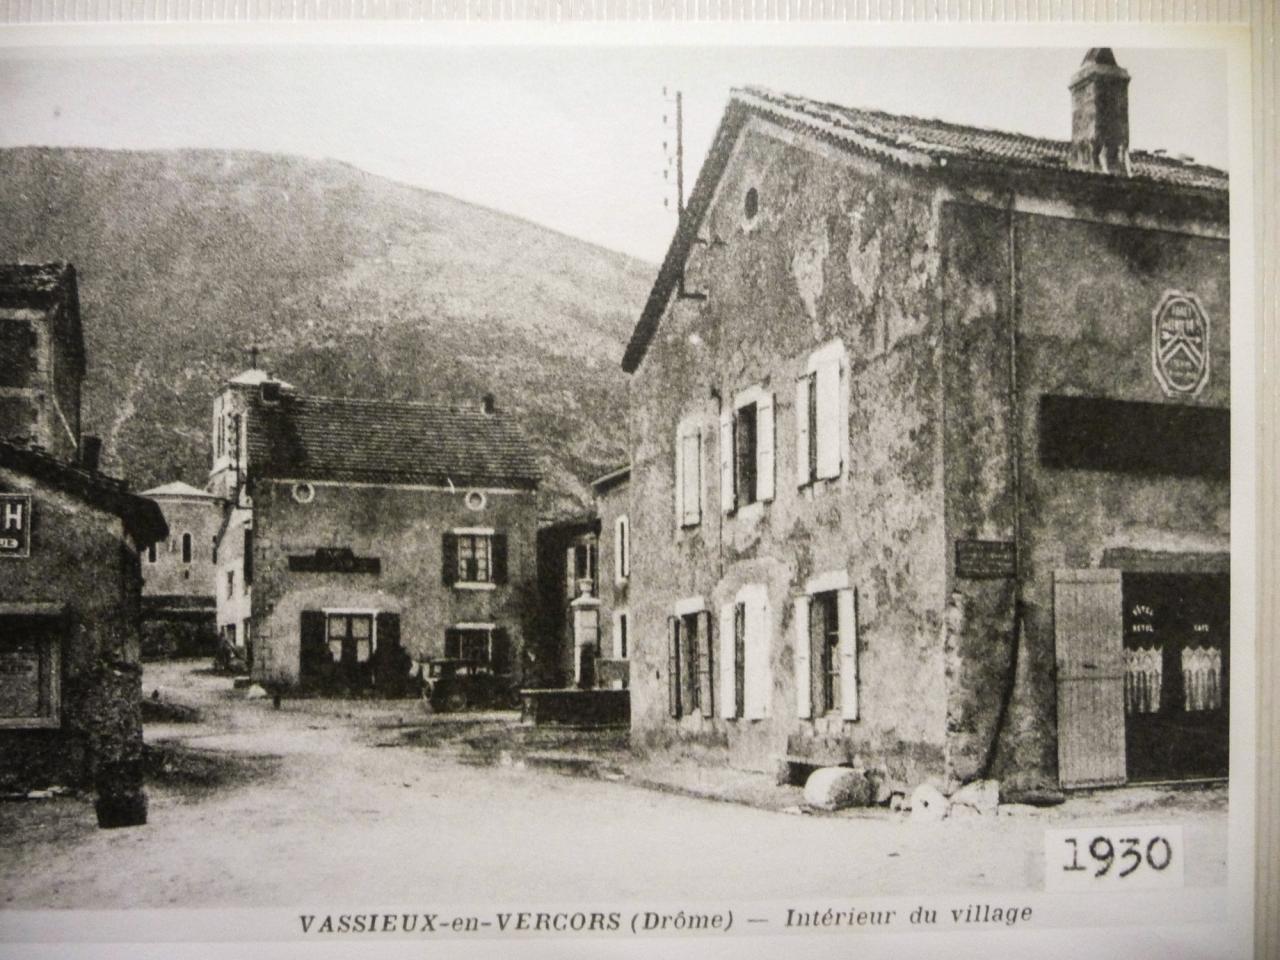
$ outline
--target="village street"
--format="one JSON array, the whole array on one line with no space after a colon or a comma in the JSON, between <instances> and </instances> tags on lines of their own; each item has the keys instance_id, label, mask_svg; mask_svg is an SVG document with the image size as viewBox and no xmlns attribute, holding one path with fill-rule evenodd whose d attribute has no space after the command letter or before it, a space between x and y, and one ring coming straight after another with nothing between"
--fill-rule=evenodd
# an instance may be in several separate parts
<instances>
[{"instance_id":1,"label":"village street","mask_svg":"<svg viewBox=\"0 0 1280 960\"><path fill-rule=\"evenodd\" d=\"M1217 885L1225 881L1226 803L1222 787L1179 792L1135 789L1072 799L1064 806L1020 817L976 818L921 825L884 809L829 816L801 816L664 792L616 779L564 775L504 750L486 753L467 746L467 731L515 729L512 714L429 716L411 701L286 700L279 712L193 661L148 665L144 691L202 709L198 723L148 725L147 740L164 757L149 785L150 817L145 828L97 830L89 801L70 797L0 804L0 844L6 864L0 887L3 908L353 905L490 900L528 906L555 902L652 901L819 897L1041 888L1044 828L1072 821L1146 822L1169 817L1183 824L1188 848L1187 886Z\"/></svg>"}]
</instances>

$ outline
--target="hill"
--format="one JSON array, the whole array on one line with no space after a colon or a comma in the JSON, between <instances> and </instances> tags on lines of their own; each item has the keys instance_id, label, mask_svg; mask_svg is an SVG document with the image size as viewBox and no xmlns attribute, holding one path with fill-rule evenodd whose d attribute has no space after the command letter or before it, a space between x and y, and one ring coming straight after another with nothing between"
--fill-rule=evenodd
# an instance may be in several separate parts
<instances>
[{"instance_id":1,"label":"hill","mask_svg":"<svg viewBox=\"0 0 1280 960\"><path fill-rule=\"evenodd\" d=\"M142 488L177 478L200 486L208 470L211 399L224 380L248 365L248 346L256 343L270 369L305 392L341 396L476 400L488 390L519 420L539 455L549 512L562 512L586 501L585 480L625 459L625 378L619 367L622 349L652 281L654 267L514 217L375 176L338 162L215 150L159 152L19 148L0 151L0 261L68 260L77 266L88 355L84 431L103 436L104 467Z\"/></svg>"}]
</instances>

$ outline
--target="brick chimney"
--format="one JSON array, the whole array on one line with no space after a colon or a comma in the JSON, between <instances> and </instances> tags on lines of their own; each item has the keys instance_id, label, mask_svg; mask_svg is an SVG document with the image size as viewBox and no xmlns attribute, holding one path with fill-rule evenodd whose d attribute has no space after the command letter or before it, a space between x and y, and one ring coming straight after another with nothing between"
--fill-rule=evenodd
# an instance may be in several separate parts
<instances>
[{"instance_id":1,"label":"brick chimney","mask_svg":"<svg viewBox=\"0 0 1280 960\"><path fill-rule=\"evenodd\" d=\"M1118 65L1110 48L1093 48L1088 51L1081 66L1070 82L1072 101L1072 135L1068 164L1073 169L1121 175L1129 175L1128 72Z\"/></svg>"}]
</instances>

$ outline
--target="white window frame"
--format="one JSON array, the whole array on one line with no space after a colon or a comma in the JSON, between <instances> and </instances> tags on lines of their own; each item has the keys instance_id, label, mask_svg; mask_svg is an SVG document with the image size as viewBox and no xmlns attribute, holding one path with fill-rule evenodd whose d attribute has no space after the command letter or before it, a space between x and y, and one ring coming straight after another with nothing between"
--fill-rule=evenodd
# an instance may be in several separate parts
<instances>
[{"instance_id":1,"label":"white window frame","mask_svg":"<svg viewBox=\"0 0 1280 960\"><path fill-rule=\"evenodd\" d=\"M849 401L847 354L843 342L837 339L829 342L811 352L806 359L804 370L797 381L795 408L797 441L796 452L796 480L799 487L814 486L820 481L835 480L845 476L849 463L848 413ZM835 410L830 421L824 420L820 383L831 382L825 379L833 376L835 380ZM808 419L809 391L819 392L814 401L818 412L811 426ZM836 445L833 450L821 442L825 434L821 425L831 421L835 435L827 438L827 443ZM810 471L809 463L811 448L814 452L815 467Z\"/></svg>"},{"instance_id":2,"label":"white window frame","mask_svg":"<svg viewBox=\"0 0 1280 960\"><path fill-rule=\"evenodd\" d=\"M320 609L325 618L325 647L332 653L330 645L329 618L335 616L368 616L370 620L370 645L368 658L362 663L372 659L377 649L377 624L378 614L382 612L390 612L371 608L325 607ZM247 637L240 637L240 644L244 645ZM335 663L341 658L335 658Z\"/></svg>"},{"instance_id":3,"label":"white window frame","mask_svg":"<svg viewBox=\"0 0 1280 960\"><path fill-rule=\"evenodd\" d=\"M677 530L691 530L700 527L705 513L705 479L703 475L703 462L705 458L701 417L690 416L682 420L677 427L675 457L675 517ZM685 454L686 441L692 437L697 437L697 478L696 489L697 503L693 506L697 513L693 519L689 519L691 511L685 501L685 473L687 469Z\"/></svg>"},{"instance_id":4,"label":"white window frame","mask_svg":"<svg viewBox=\"0 0 1280 960\"><path fill-rule=\"evenodd\" d=\"M734 395L732 406L721 413L719 458L720 468L721 509L724 514L735 514L747 518L762 512L765 504L774 500L776 485L776 397L761 384L753 384ZM738 472L736 441L739 411L753 404L756 409L755 498L751 503L739 505Z\"/></svg>"},{"instance_id":5,"label":"white window frame","mask_svg":"<svg viewBox=\"0 0 1280 960\"><path fill-rule=\"evenodd\" d=\"M446 628L446 645L448 632L453 631L484 632L486 636L486 655L485 662L492 665L493 661L493 637L497 627L496 622L457 622ZM447 659L448 655L446 648L442 651ZM459 656L464 651L459 650ZM454 659L462 659L461 656Z\"/></svg>"},{"instance_id":6,"label":"white window frame","mask_svg":"<svg viewBox=\"0 0 1280 960\"><path fill-rule=\"evenodd\" d=\"M631 627L630 613L628 609L614 610L612 621L613 637L613 653L615 659L624 660L629 660L633 633ZM621 632L620 627L624 622L626 626L627 649L623 652L619 641Z\"/></svg>"},{"instance_id":7,"label":"white window frame","mask_svg":"<svg viewBox=\"0 0 1280 960\"><path fill-rule=\"evenodd\" d=\"M448 560L457 567L460 558L457 551L460 547L459 537L486 537L488 541L488 558L489 580L467 580L460 577L455 578L451 586L455 589L461 590L488 591L496 590L498 584L493 580L494 572L494 550L493 539L496 534L496 527L454 527L449 531L455 538L455 555Z\"/></svg>"},{"instance_id":8,"label":"white window frame","mask_svg":"<svg viewBox=\"0 0 1280 960\"><path fill-rule=\"evenodd\" d=\"M628 582L630 571L630 538L629 519L625 513L616 518L614 526L614 561L615 583L620 586Z\"/></svg>"},{"instance_id":9,"label":"white window frame","mask_svg":"<svg viewBox=\"0 0 1280 960\"><path fill-rule=\"evenodd\" d=\"M858 647L859 639L858 607L855 591L851 588L847 568L818 573L805 582L805 593L793 599L793 661L795 668L796 705L798 718L809 720L833 718L843 721L860 720ZM828 713L817 714L813 697L811 608L813 596L824 593L837 593L841 690L841 702L838 708Z\"/></svg>"}]
</instances>

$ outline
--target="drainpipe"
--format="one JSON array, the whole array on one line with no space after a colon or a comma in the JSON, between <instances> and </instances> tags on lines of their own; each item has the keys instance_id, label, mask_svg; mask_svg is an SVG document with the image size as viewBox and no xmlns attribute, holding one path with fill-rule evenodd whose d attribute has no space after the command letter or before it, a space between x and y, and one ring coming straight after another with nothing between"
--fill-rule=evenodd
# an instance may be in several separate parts
<instances>
[{"instance_id":1,"label":"drainpipe","mask_svg":"<svg viewBox=\"0 0 1280 960\"><path fill-rule=\"evenodd\" d=\"M1002 686L998 711L982 766L981 779L989 779L998 751L1000 738L1006 724L1016 685L1024 615L1022 563L1022 459L1021 406L1019 400L1018 355L1018 295L1017 244L1015 213L1016 194L1010 192L1006 204L1006 237L1008 268L1008 344L1009 348L1008 383L1010 410L1011 479L1013 496L1014 607L1009 661L1005 681Z\"/></svg>"}]
</instances>

